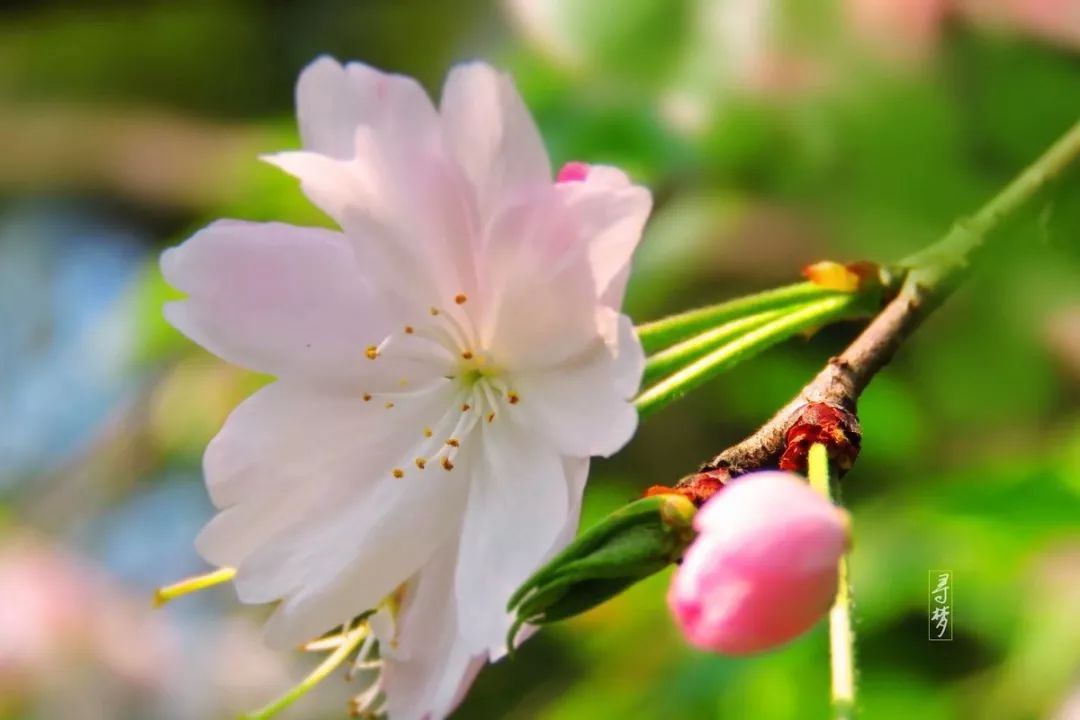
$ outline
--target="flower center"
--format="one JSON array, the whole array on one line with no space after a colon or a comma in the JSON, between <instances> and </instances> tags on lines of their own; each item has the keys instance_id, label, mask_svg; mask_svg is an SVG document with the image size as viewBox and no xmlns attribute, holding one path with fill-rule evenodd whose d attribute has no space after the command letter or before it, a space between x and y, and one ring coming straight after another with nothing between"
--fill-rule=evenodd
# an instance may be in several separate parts
<instances>
[{"instance_id":1,"label":"flower center","mask_svg":"<svg viewBox=\"0 0 1080 720\"><path fill-rule=\"evenodd\" d=\"M478 334L470 318L461 307L469 300L465 294L458 293L449 308L432 307L424 320L403 326L402 331L390 335L377 345L368 346L365 353L368 360L384 362L400 361L403 369L413 363L436 364L443 378L438 384L449 380L456 392L450 406L434 425L424 427L415 447L412 464L419 471L436 466L446 471L453 471L459 450L481 422L493 423L506 408L518 404L522 398L510 387L505 371L481 346ZM408 377L402 375L398 382L399 388L392 391L366 392L361 396L364 402L376 401L386 410L393 410L398 401L430 392L430 383L413 389ZM400 479L406 477L406 467L391 468L392 477Z\"/></svg>"}]
</instances>

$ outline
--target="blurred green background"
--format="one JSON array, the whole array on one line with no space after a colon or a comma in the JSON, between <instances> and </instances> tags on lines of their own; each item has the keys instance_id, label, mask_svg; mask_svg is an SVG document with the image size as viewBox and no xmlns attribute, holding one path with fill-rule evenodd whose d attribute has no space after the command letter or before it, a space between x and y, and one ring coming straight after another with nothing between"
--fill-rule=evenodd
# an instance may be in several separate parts
<instances>
[{"instance_id":1,"label":"blurred green background","mask_svg":"<svg viewBox=\"0 0 1080 720\"><path fill-rule=\"evenodd\" d=\"M1075 0L512 0L503 3L370 0L4 2L0 23L0 718L218 718L260 706L304 674L316 658L273 654L259 643L260 609L239 607L229 588L217 588L153 613L149 600L153 587L204 569L190 542L212 511L201 483L200 454L230 408L262 382L207 355L164 324L157 253L215 217L322 223L290 178L255 160L258 153L297 146L291 92L299 69L321 52L416 76L435 94L451 63L481 56L512 72L540 124L555 166L570 160L619 164L654 191L656 208L637 258L627 309L638 321L793 280L803 264L821 258L895 260L929 243L979 204L1080 116L1080 4ZM924 326L861 400L864 452L845 482L856 534L853 568L861 702L866 718L1079 718L1080 691L1080 173L1074 173L1008 228L975 278ZM514 657L486 670L455 717L572 720L616 718L815 718L826 716L828 661L823 627L779 651L747 659L717 658L686 648L665 612L666 572L578 619L544 630ZM595 463L582 521L587 525L654 484L668 484L763 421L858 331L849 324L773 350L648 421L616 459ZM928 573L954 572L954 642L927 642ZM282 717L341 718L350 688L335 676Z\"/></svg>"}]
</instances>

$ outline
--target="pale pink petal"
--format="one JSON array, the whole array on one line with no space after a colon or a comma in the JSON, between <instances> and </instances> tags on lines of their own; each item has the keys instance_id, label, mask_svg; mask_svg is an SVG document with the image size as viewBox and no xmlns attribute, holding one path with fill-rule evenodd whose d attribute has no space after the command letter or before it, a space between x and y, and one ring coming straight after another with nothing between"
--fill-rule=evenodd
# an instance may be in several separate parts
<instances>
[{"instance_id":1,"label":"pale pink petal","mask_svg":"<svg viewBox=\"0 0 1080 720\"><path fill-rule=\"evenodd\" d=\"M597 310L600 317L599 324L604 330L604 339L613 357L614 368L611 380L614 384L615 390L621 397L634 398L639 392L646 362L645 353L631 318L605 306Z\"/></svg>"},{"instance_id":2,"label":"pale pink petal","mask_svg":"<svg viewBox=\"0 0 1080 720\"><path fill-rule=\"evenodd\" d=\"M434 468L426 472L441 475L429 479L412 463L425 439L423 430L453 407L454 389L445 384L444 388L394 399L394 408L354 398L320 397L277 385L262 390L252 412L235 415L207 455L208 482L217 498L233 503L212 520L196 542L201 553L213 563L238 567L237 591L245 603L285 599L267 632L272 641L285 645L317 635L361 609L374 606L419 568L459 523L468 477ZM393 477L394 468L402 469L404 478Z\"/></svg>"},{"instance_id":3,"label":"pale pink petal","mask_svg":"<svg viewBox=\"0 0 1080 720\"><path fill-rule=\"evenodd\" d=\"M207 485L215 505L224 510L209 523L196 543L200 551L212 564L236 566L298 519L344 513L348 507L340 504L343 497L362 501L377 491L408 447L423 441L423 429L448 407L453 397L448 387L409 397L394 397L394 408L386 408L383 397L366 402L361 397L334 393L313 393L307 388L280 381L260 390L237 408L208 447L203 461Z\"/></svg>"},{"instance_id":4,"label":"pale pink petal","mask_svg":"<svg viewBox=\"0 0 1080 720\"><path fill-rule=\"evenodd\" d=\"M238 594L244 602L262 602L284 595L284 599L266 626L267 642L274 646L285 648L315 637L357 613L359 608L373 608L417 572L438 549L450 541L460 525L467 490L465 473L451 473L444 477L418 477L414 466L410 476L401 481L380 480L375 495L363 497L327 522L329 526L309 521L278 537L240 566L236 579ZM430 467L426 473L445 473L440 467Z\"/></svg>"},{"instance_id":5,"label":"pale pink petal","mask_svg":"<svg viewBox=\"0 0 1080 720\"><path fill-rule=\"evenodd\" d=\"M370 155L377 151L372 147L375 141L369 128L361 127L354 132L355 143L365 156L360 160L354 158L342 159L311 151L288 151L265 155L261 159L298 179L304 192L311 201L345 230L356 230L359 226L369 233L373 227L383 233L388 232L386 225L394 220L394 210L387 196L389 189L378 172L378 167L370 161Z\"/></svg>"},{"instance_id":6,"label":"pale pink petal","mask_svg":"<svg viewBox=\"0 0 1080 720\"><path fill-rule=\"evenodd\" d=\"M383 673L383 686L387 695L389 716L397 720L420 720L446 717L460 702L485 660L484 654L470 654L458 631L457 608L453 587L454 569L457 556L457 542L450 542L436 554L407 586L397 628L398 643L389 651Z\"/></svg>"},{"instance_id":7,"label":"pale pink petal","mask_svg":"<svg viewBox=\"0 0 1080 720\"><path fill-rule=\"evenodd\" d=\"M373 608L417 572L459 528L467 490L467 474L455 471L448 473L439 467L429 467L425 475L413 466L401 480L391 479L388 472L379 478L372 493L359 493L331 514L307 519L267 543L239 566L236 581L238 594L244 602L265 602L280 597L284 598L266 628L268 642L277 647L286 647L316 636L364 608ZM465 462L464 453L458 457L459 466Z\"/></svg>"},{"instance_id":8,"label":"pale pink petal","mask_svg":"<svg viewBox=\"0 0 1080 720\"><path fill-rule=\"evenodd\" d=\"M389 426L359 394L339 393L316 393L304 386L279 380L260 389L233 410L216 436L210 442L203 457L203 469L209 494L216 507L221 509L293 486L304 487L320 487L332 479L326 474L310 475L314 463L341 455L341 451L355 445L357 437L368 435L374 425Z\"/></svg>"},{"instance_id":9,"label":"pale pink petal","mask_svg":"<svg viewBox=\"0 0 1080 720\"><path fill-rule=\"evenodd\" d=\"M551 182L551 168L544 145L533 120L509 77L481 62L456 66L448 76L443 91L440 110L450 152L465 173L474 190L477 204L482 216L490 217L508 202L514 202L533 189Z\"/></svg>"},{"instance_id":10,"label":"pale pink petal","mask_svg":"<svg viewBox=\"0 0 1080 720\"><path fill-rule=\"evenodd\" d=\"M385 142L399 148L436 140L439 126L438 114L424 89L413 78L383 72L364 64L353 62L344 66L324 55L309 64L300 75L296 91L297 110L301 136L306 149L341 159L353 158L355 151L354 140L357 127L366 126L374 129Z\"/></svg>"},{"instance_id":11,"label":"pale pink petal","mask_svg":"<svg viewBox=\"0 0 1080 720\"><path fill-rule=\"evenodd\" d=\"M590 464L590 459L586 457L565 457L562 462L567 484L568 511L565 522L559 531L548 553L544 556L543 561L547 561L566 546L576 536L580 521L582 501ZM539 626L525 625L517 631L515 642L518 647L539 630ZM489 648L488 661L494 663L502 659L509 649L505 647Z\"/></svg>"},{"instance_id":12,"label":"pale pink petal","mask_svg":"<svg viewBox=\"0 0 1080 720\"><path fill-rule=\"evenodd\" d=\"M566 522L569 507L568 490L562 459L553 451L504 418L483 426L483 459L475 469L461 533L455 584L462 633L475 651L486 649L497 655L505 649L505 637L512 620L505 607L510 595L539 565L549 553Z\"/></svg>"},{"instance_id":13,"label":"pale pink petal","mask_svg":"<svg viewBox=\"0 0 1080 720\"><path fill-rule=\"evenodd\" d=\"M590 465L590 458L568 457L563 459L564 474L567 480L568 496L568 513L566 522L561 529L553 546L553 554L569 543L576 535L579 524L584 491Z\"/></svg>"},{"instance_id":14,"label":"pale pink petal","mask_svg":"<svg viewBox=\"0 0 1080 720\"><path fill-rule=\"evenodd\" d=\"M597 295L608 306L617 309L621 306L630 269L631 257L639 242L652 205L651 194L644 187L633 185L622 171L609 166L593 165L580 181L559 184L558 191L562 194L576 221L578 236L588 243L589 260L592 266Z\"/></svg>"},{"instance_id":15,"label":"pale pink petal","mask_svg":"<svg viewBox=\"0 0 1080 720\"><path fill-rule=\"evenodd\" d=\"M338 382L354 382L362 375L365 346L374 338L377 343L391 328L391 320L363 282L351 246L338 232L273 223L219 221L196 233L190 240L162 254L161 267L166 280L189 298L166 306L166 317L187 336L232 363L270 374Z\"/></svg>"},{"instance_id":16,"label":"pale pink petal","mask_svg":"<svg viewBox=\"0 0 1080 720\"><path fill-rule=\"evenodd\" d=\"M440 153L411 148L412 156L406 161L392 156L373 130L362 126L355 133L356 158L345 161L310 152L287 152L268 156L263 159L298 178L306 195L345 231L367 276L386 294L384 300L411 308L445 307L458 294L476 291L476 253L481 223L460 170Z\"/></svg>"},{"instance_id":17,"label":"pale pink petal","mask_svg":"<svg viewBox=\"0 0 1080 720\"><path fill-rule=\"evenodd\" d=\"M597 341L591 352L549 370L519 374L515 379L515 387L521 399L516 407L527 419L528 424L541 433L561 453L572 456L587 457L593 455L610 456L629 441L637 427L638 413L630 401L632 393L622 392L616 380L620 375L619 361L626 363L632 347L640 348L635 339L618 357L604 342Z\"/></svg>"},{"instance_id":18,"label":"pale pink petal","mask_svg":"<svg viewBox=\"0 0 1080 720\"><path fill-rule=\"evenodd\" d=\"M556 366L587 350L604 331L596 311L596 290L587 253L587 245L579 236L572 217L552 186L535 192L528 202L507 207L489 227L480 268L485 282L481 297L481 333L485 345L499 362L515 371Z\"/></svg>"}]
</instances>

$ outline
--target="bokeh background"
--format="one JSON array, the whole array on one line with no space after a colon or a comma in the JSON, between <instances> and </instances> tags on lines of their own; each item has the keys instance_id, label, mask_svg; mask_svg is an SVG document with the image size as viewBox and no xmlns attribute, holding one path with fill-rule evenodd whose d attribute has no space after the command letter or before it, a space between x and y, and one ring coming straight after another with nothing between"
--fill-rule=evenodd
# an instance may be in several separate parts
<instances>
[{"instance_id":1,"label":"bokeh background","mask_svg":"<svg viewBox=\"0 0 1080 720\"><path fill-rule=\"evenodd\" d=\"M153 587L204 570L191 541L212 512L200 476L200 453L231 407L267 379L245 374L205 354L165 324L159 309L169 295L157 271L157 253L217 216L322 224L290 178L255 160L258 153L297 146L291 92L299 69L321 52L415 75L435 94L451 63L481 56L511 71L538 120L556 166L568 160L616 163L653 189L657 206L638 256L627 308L638 320L794 280L804 263L819 259L893 261L937 238L1080 117L1080 1L1071 0L517 0L501 3L382 0L7 1L0 10L0 719L224 718L262 705L304 674L317 658L266 651L257 630L266 609L240 607L227 586L152 611ZM863 456L845 482L856 534L853 563L862 707L866 718L1080 718L1080 174L1075 173L1009 226L974 279L924 326L863 397ZM572 720L619 718L817 718L827 714L827 655L824 627L778 651L744 660L715 657L687 649L664 611L665 572L590 613L540 633L512 660L487 669L455 717ZM852 323L776 348L646 422L628 449L594 467L583 520L589 524L653 484L670 482L763 421L859 329ZM927 642L928 571L954 572L954 642ZM336 675L283 715L290 718L342 718L349 686Z\"/></svg>"}]
</instances>

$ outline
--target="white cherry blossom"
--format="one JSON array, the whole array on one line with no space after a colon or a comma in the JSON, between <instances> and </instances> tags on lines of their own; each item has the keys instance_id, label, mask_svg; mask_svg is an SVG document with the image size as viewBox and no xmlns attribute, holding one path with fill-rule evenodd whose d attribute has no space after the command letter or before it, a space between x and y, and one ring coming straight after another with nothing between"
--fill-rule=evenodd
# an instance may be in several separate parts
<instances>
[{"instance_id":1,"label":"white cherry blossom","mask_svg":"<svg viewBox=\"0 0 1080 720\"><path fill-rule=\"evenodd\" d=\"M390 623L379 623L381 675L360 704L370 711L379 699L394 720L444 717L452 710L483 663L503 655L510 619L504 607L514 588L574 535L590 456L612 454L630 439L638 419L631 402L643 371L643 352L621 307L630 261L651 205L650 194L613 167L575 165L554 182L544 144L509 78L480 63L458 66L449 74L438 109L415 80L321 57L303 71L296 91L303 150L270 155L266 160L298 178L305 194L335 222L341 231L268 223L217 221L162 256L163 275L188 297L165 307L168 319L187 336L229 362L278 378L236 408L206 451L204 466L209 493L220 511L199 536L196 547L213 564L236 568L235 586L244 603L280 602L266 629L271 643L287 647L319 635L394 597Z\"/></svg>"}]
</instances>

